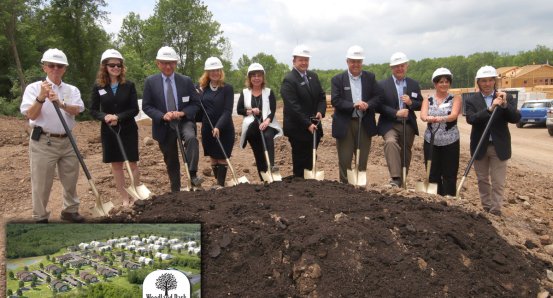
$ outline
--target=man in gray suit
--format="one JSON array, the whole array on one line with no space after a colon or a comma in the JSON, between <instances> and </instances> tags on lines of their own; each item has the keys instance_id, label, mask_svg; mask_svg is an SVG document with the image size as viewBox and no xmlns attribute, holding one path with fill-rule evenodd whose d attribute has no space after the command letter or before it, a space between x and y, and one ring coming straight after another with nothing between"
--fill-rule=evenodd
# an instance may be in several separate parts
<instances>
[{"instance_id":1,"label":"man in gray suit","mask_svg":"<svg viewBox=\"0 0 553 298\"><path fill-rule=\"evenodd\" d=\"M178 128L186 146L186 158L192 180L192 186L201 187L202 179L197 176L199 154L198 141L196 137L195 116L199 108L199 96L192 81L189 77L175 73L178 57L175 51L170 47L161 47L158 52L156 59L156 63L161 73L150 76L145 80L144 87L142 109L152 120L152 136L158 143L163 155L170 181L172 193L180 191L181 185L181 178L179 157L175 127L171 127L171 122Z\"/></svg>"},{"instance_id":2,"label":"man in gray suit","mask_svg":"<svg viewBox=\"0 0 553 298\"><path fill-rule=\"evenodd\" d=\"M402 162L404 149L406 157L405 166L408 172L411 159L413 141L415 135L418 135L418 129L415 112L420 110L422 103L422 97L420 87L417 81L410 78L406 77L409 61L407 57L404 53L398 52L392 55L390 61L390 65L392 72L392 76L379 82L384 94L382 103L379 107L378 111L380 115L378 123L378 134L384 137L384 152L388 167L391 179L390 183L393 187L402 185ZM403 120L406 121L405 129L406 139L404 148L402 139L404 131L403 126Z\"/></svg>"},{"instance_id":3,"label":"man in gray suit","mask_svg":"<svg viewBox=\"0 0 553 298\"><path fill-rule=\"evenodd\" d=\"M378 107L382 93L373 73L362 70L362 66L364 57L363 49L359 46L353 46L348 49L346 56L348 70L333 77L332 81L331 103L334 108L332 127L332 135L336 140L337 149L339 161L339 174L341 183L348 183L347 170L351 168L351 163L354 151L357 146L357 136L360 132L360 144L359 171L366 171L366 167L371 144L371 139L377 132L375 117L375 109ZM360 119L361 121L361 131L358 132Z\"/></svg>"}]
</instances>

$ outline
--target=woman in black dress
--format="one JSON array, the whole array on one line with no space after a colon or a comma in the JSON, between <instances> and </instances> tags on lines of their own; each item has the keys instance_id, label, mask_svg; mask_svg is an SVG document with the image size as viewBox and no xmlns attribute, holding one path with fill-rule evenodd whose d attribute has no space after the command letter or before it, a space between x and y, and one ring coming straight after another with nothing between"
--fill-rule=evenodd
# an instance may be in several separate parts
<instances>
[{"instance_id":1,"label":"woman in black dress","mask_svg":"<svg viewBox=\"0 0 553 298\"><path fill-rule=\"evenodd\" d=\"M274 138L278 137L282 135L282 129L275 118L276 106L276 101L274 93L271 89L266 87L265 74L263 66L258 63L253 63L249 66L247 75L246 88L242 90L237 105L237 113L244 116L240 141L241 148L245 148L247 141L251 145L260 179L262 179L261 172L266 172L268 168L264 153L263 143L261 137L261 130L263 133L273 173L278 170L274 165Z\"/></svg>"},{"instance_id":2,"label":"woman in black dress","mask_svg":"<svg viewBox=\"0 0 553 298\"><path fill-rule=\"evenodd\" d=\"M114 134L107 125L114 127L116 131L120 129L119 134L122 139L136 186L140 185L140 176L137 163L139 159L138 146L138 128L134 118L139 112L136 89L134 84L125 78L126 69L122 55L114 49L109 49L103 53L96 79L96 83L92 90L90 112L95 119L102 121L101 128L101 137L104 163L111 163L112 171L117 189L122 199L122 205L126 207L132 205L134 201L125 190L124 161Z\"/></svg>"},{"instance_id":3,"label":"woman in black dress","mask_svg":"<svg viewBox=\"0 0 553 298\"><path fill-rule=\"evenodd\" d=\"M225 153L230 159L235 137L235 132L232 120L232 112L234 101L234 94L232 86L224 82L225 77L221 61L215 57L210 57L205 61L204 73L199 80L199 84L201 95L201 103L205 109L206 114L202 114L202 144L204 151L204 156L209 156L211 159L211 165L218 184L224 186L227 170L227 164L225 158ZM224 148L225 152L223 153L215 138L219 138ZM212 130L209 120L214 125Z\"/></svg>"}]
</instances>

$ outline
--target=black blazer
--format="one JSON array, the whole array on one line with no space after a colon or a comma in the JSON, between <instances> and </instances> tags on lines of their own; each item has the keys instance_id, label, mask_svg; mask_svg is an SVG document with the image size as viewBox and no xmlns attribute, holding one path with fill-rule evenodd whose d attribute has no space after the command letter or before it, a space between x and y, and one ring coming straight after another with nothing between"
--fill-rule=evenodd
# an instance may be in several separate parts
<instances>
[{"instance_id":1,"label":"black blazer","mask_svg":"<svg viewBox=\"0 0 553 298\"><path fill-rule=\"evenodd\" d=\"M315 116L319 111L324 118L326 110L326 100L325 93L322 88L319 80L317 74L311 71L307 71L307 76L309 81L309 85L306 84L297 70L293 69L284 77L280 92L284 102L283 115L283 131L286 136L302 140L307 141L312 139L312 135L308 129L311 123L310 118ZM322 125L319 125L317 132L319 137L322 137L323 133Z\"/></svg>"},{"instance_id":2,"label":"black blazer","mask_svg":"<svg viewBox=\"0 0 553 298\"><path fill-rule=\"evenodd\" d=\"M107 114L116 114L119 118L118 124L121 124L121 133L131 130L138 130L134 117L138 114L139 110L136 91L134 83L130 81L127 81L123 84L119 84L116 94L114 95L112 90L109 84L102 88L101 86L95 85L92 90L91 97L90 114L96 119L101 121L101 129L102 137L111 133L108 128L104 120L104 119Z\"/></svg>"},{"instance_id":3,"label":"black blazer","mask_svg":"<svg viewBox=\"0 0 553 298\"><path fill-rule=\"evenodd\" d=\"M331 104L335 108L333 116L332 127L332 136L339 139L345 136L349 127L353 112L354 106L348 70L333 77L332 80ZM368 103L369 107L364 116L362 122L362 128L367 132L369 136L373 136L377 134L377 130L375 118L375 110L380 104L382 91L377 82L374 74L363 70L361 76L362 92L362 100Z\"/></svg>"},{"instance_id":4,"label":"black blazer","mask_svg":"<svg viewBox=\"0 0 553 298\"><path fill-rule=\"evenodd\" d=\"M384 94L381 104L377 110L380 114L378 125L378 134L382 136L392 128L393 124L401 121L396 118L396 114L399 109L399 100L393 76L378 82L380 86L383 90ZM409 110L407 124L411 125L417 135L419 134L415 111L420 111L422 103L422 99L421 90L418 82L410 78L406 77L406 81L407 93L412 101L412 105L407 107Z\"/></svg>"},{"instance_id":5,"label":"black blazer","mask_svg":"<svg viewBox=\"0 0 553 298\"><path fill-rule=\"evenodd\" d=\"M518 111L513 98L510 94L507 94L507 100L508 104L506 108L496 107L498 109L492 121L488 135L484 136L488 140L490 133L495 150L500 160L506 160L510 158L512 153L511 148L511 138L508 126L508 123L517 123L521 117L520 112ZM480 91L469 98L466 102L466 117L467 123L472 125L470 140L470 147L471 155L474 155L478 143L490 118L491 114L487 109L487 105ZM489 142L485 141L476 156L476 159L482 159L485 154ZM495 98L495 93L493 97Z\"/></svg>"},{"instance_id":6,"label":"black blazer","mask_svg":"<svg viewBox=\"0 0 553 298\"><path fill-rule=\"evenodd\" d=\"M142 107L143 111L152 119L152 132L153 138L159 142L164 142L167 132L170 128L169 123L163 120L163 116L167 112L166 103L164 92L164 84L162 75L159 73L148 77L145 81L144 87ZM175 73L175 83L177 92L176 97L178 104L177 110L185 112L185 117L180 121L195 121L196 114L200 108L199 103L199 96L190 77Z\"/></svg>"}]
</instances>

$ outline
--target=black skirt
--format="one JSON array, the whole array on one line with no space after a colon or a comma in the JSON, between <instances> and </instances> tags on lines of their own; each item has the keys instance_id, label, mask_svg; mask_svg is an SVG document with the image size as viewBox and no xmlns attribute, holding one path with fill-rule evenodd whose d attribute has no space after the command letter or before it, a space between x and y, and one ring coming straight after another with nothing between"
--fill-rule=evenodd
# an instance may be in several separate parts
<instances>
[{"instance_id":1,"label":"black skirt","mask_svg":"<svg viewBox=\"0 0 553 298\"><path fill-rule=\"evenodd\" d=\"M105 123L102 123L101 133L101 137L103 152L103 163L121 162L125 161L121 153L115 134L109 129ZM136 162L139 160L138 139L138 128L135 123L127 123L122 125L119 134L122 140L123 146L129 162ZM118 127L114 127L115 131L118 132Z\"/></svg>"}]
</instances>

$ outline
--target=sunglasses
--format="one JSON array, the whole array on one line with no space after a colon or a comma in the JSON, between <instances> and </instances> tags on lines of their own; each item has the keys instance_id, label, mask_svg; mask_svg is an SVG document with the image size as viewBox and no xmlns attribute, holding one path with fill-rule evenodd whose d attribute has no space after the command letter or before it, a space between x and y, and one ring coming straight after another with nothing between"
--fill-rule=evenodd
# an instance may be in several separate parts
<instances>
[{"instance_id":1,"label":"sunglasses","mask_svg":"<svg viewBox=\"0 0 553 298\"><path fill-rule=\"evenodd\" d=\"M65 68L65 65L61 64L47 64L46 66L51 69L52 69L56 68L61 69Z\"/></svg>"},{"instance_id":2,"label":"sunglasses","mask_svg":"<svg viewBox=\"0 0 553 298\"><path fill-rule=\"evenodd\" d=\"M122 68L122 64L113 64L109 63L111 64L106 64L108 67L113 68L117 67L118 68Z\"/></svg>"}]
</instances>

